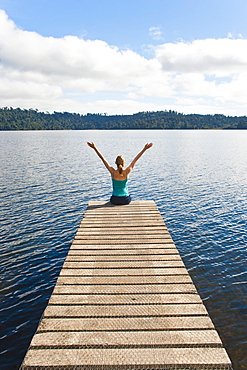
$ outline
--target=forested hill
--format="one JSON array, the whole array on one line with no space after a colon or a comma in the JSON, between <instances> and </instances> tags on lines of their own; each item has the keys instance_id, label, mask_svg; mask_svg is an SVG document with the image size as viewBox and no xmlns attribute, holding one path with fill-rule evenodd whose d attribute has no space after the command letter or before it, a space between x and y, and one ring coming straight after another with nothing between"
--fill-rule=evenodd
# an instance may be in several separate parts
<instances>
[{"instance_id":1,"label":"forested hill","mask_svg":"<svg viewBox=\"0 0 247 370\"><path fill-rule=\"evenodd\" d=\"M143 112L131 115L115 115L109 116L105 114L93 114L89 113L85 115L81 115L76 113L61 112L47 113L32 109L8 108L0 108L0 130L66 130L105 129L247 129L247 116L237 117L225 116L220 114L212 115L189 114L187 115L173 111Z\"/></svg>"}]
</instances>

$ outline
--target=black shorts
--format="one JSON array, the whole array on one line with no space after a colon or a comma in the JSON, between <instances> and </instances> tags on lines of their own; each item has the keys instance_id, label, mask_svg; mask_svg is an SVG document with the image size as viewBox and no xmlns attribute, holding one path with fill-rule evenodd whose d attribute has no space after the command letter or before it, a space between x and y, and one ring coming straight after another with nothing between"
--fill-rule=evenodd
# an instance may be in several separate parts
<instances>
[{"instance_id":1,"label":"black shorts","mask_svg":"<svg viewBox=\"0 0 247 370\"><path fill-rule=\"evenodd\" d=\"M126 205L130 203L131 201L131 197L129 196L120 197L112 195L110 199L110 202L115 205Z\"/></svg>"}]
</instances>

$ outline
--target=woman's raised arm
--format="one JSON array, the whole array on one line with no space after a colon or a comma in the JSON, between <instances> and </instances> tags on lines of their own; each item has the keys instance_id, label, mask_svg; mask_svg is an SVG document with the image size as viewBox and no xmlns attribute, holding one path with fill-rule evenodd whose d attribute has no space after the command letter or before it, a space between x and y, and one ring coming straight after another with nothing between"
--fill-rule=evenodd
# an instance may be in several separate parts
<instances>
[{"instance_id":1,"label":"woman's raised arm","mask_svg":"<svg viewBox=\"0 0 247 370\"><path fill-rule=\"evenodd\" d=\"M94 143L92 142L87 142L87 145L93 149L94 149L94 150L100 159L101 159L105 166L111 174L114 170L114 168L109 165L109 164L103 156L96 147Z\"/></svg>"},{"instance_id":2,"label":"woman's raised arm","mask_svg":"<svg viewBox=\"0 0 247 370\"><path fill-rule=\"evenodd\" d=\"M144 147L137 155L126 169L128 174L133 169L135 165L135 164L139 158L143 155L145 151L153 146L153 143L146 143Z\"/></svg>"}]
</instances>

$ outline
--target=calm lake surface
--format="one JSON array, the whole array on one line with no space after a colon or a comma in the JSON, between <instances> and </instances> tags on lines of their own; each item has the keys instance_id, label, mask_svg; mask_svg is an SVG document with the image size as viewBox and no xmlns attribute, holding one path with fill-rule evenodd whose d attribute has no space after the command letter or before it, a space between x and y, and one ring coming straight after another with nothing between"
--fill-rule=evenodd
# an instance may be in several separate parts
<instances>
[{"instance_id":1,"label":"calm lake surface","mask_svg":"<svg viewBox=\"0 0 247 370\"><path fill-rule=\"evenodd\" d=\"M0 268L0 370L18 370L41 317L89 200L109 200L111 193L111 182L109 174L92 149L86 146L86 141L93 141L113 166L116 155L123 154L128 164L147 141L155 145L140 159L130 177L129 189L133 200L148 199L155 201L218 331L236 370L247 370L247 131L146 131L62 131L0 132L0 214L1 220L0 239L1 243Z\"/></svg>"}]
</instances>

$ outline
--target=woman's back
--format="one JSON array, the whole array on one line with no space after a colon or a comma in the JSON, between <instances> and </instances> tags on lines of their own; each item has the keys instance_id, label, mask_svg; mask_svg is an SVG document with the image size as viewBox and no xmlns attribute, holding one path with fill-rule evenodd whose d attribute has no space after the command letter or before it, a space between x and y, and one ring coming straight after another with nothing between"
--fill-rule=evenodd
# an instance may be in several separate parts
<instances>
[{"instance_id":1,"label":"woman's back","mask_svg":"<svg viewBox=\"0 0 247 370\"><path fill-rule=\"evenodd\" d=\"M119 197L127 197L129 196L128 191L128 180L127 178L123 180L117 180L113 178L112 179L113 191L112 195Z\"/></svg>"},{"instance_id":2,"label":"woman's back","mask_svg":"<svg viewBox=\"0 0 247 370\"><path fill-rule=\"evenodd\" d=\"M123 169L121 175L118 169L116 169L112 174L112 178L116 180L122 181L127 179L127 173L126 169Z\"/></svg>"}]
</instances>

